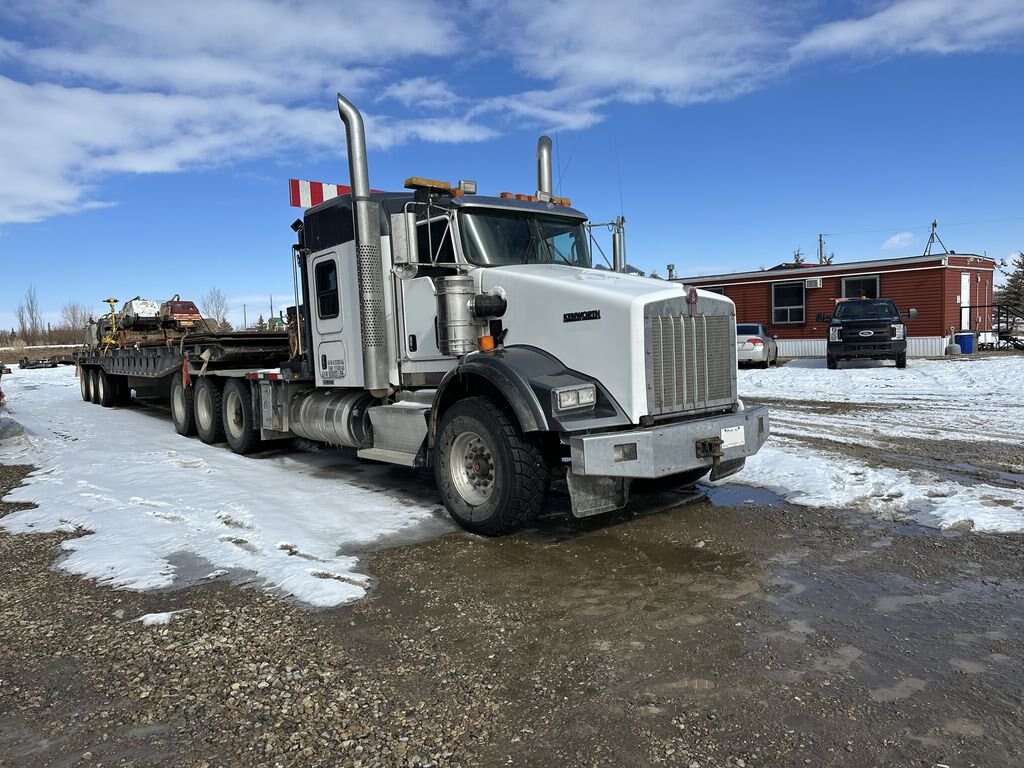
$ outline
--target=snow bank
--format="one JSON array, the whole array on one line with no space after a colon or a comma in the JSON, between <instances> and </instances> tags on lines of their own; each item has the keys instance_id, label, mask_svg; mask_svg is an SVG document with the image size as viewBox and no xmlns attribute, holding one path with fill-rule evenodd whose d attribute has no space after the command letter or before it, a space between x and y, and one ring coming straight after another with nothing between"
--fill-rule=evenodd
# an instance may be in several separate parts
<instances>
[{"instance_id":1,"label":"snow bank","mask_svg":"<svg viewBox=\"0 0 1024 768\"><path fill-rule=\"evenodd\" d=\"M369 580L358 568L356 552L385 537L399 535L409 539L437 535L455 529L431 491L414 482L407 470L359 464L327 449L318 453L277 452L251 457L237 456L224 446L212 446L176 435L168 415L153 408L108 409L82 402L73 367L25 371L3 380L8 397L7 415L24 426L25 434L0 442L0 462L35 464L40 468L4 500L34 502L39 507L6 515L0 524L11 531L91 531L89 535L67 540L60 568L118 587L145 590L198 581L218 568L316 606L331 606L364 596Z\"/></svg>"},{"instance_id":2,"label":"snow bank","mask_svg":"<svg viewBox=\"0 0 1024 768\"><path fill-rule=\"evenodd\" d=\"M891 362L841 363L840 370L828 371L823 360L796 360L775 370L741 370L739 388L742 397L792 402L792 408L773 402L771 412L772 438L732 481L771 489L791 502L811 506L851 507L884 517L909 517L946 527L971 520L976 530L999 532L1024 531L1024 490L956 482L933 472L872 468L852 460L815 450L791 438L813 436L841 442L876 445L890 436L919 439L1005 442L1008 454L1023 463L1021 427L1024 422L1024 407L1020 400L1021 382L1024 378L1024 356L909 361L907 369L896 369ZM849 404L866 408L838 414L827 408L813 409L814 404Z\"/></svg>"}]
</instances>

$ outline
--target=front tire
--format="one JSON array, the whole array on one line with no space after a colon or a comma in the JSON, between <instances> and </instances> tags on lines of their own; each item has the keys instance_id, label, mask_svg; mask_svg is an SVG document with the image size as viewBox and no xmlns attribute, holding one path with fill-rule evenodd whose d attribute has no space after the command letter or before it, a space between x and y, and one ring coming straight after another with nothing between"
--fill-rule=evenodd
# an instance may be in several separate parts
<instances>
[{"instance_id":1,"label":"front tire","mask_svg":"<svg viewBox=\"0 0 1024 768\"><path fill-rule=\"evenodd\" d=\"M184 436L191 436L196 434L196 429L194 409L194 389L190 387L185 388L180 371L173 376L171 387L170 402L172 419L177 433Z\"/></svg>"},{"instance_id":2,"label":"front tire","mask_svg":"<svg viewBox=\"0 0 1024 768\"><path fill-rule=\"evenodd\" d=\"M197 433L201 441L208 444L220 443L224 440L224 429L222 413L222 395L218 380L208 377L201 377L196 385L194 393L194 409Z\"/></svg>"},{"instance_id":3,"label":"front tire","mask_svg":"<svg viewBox=\"0 0 1024 768\"><path fill-rule=\"evenodd\" d=\"M827 369L833 370L837 369L838 365L838 359L830 355L826 359Z\"/></svg>"},{"instance_id":4,"label":"front tire","mask_svg":"<svg viewBox=\"0 0 1024 768\"><path fill-rule=\"evenodd\" d=\"M901 369L906 368L907 361L906 360L906 353L901 353L896 356L895 360L896 368Z\"/></svg>"},{"instance_id":5,"label":"front tire","mask_svg":"<svg viewBox=\"0 0 1024 768\"><path fill-rule=\"evenodd\" d=\"M502 535L518 528L542 509L549 480L549 471L541 451L523 435L516 424L487 397L472 397L455 403L442 416L434 449L434 466L437 485L449 513L466 530L488 536Z\"/></svg>"},{"instance_id":6,"label":"front tire","mask_svg":"<svg viewBox=\"0 0 1024 768\"><path fill-rule=\"evenodd\" d=\"M259 447L261 440L259 432L254 429L254 418L251 395L248 384L242 380L231 378L224 385L221 407L223 427L226 440L233 451L239 454L250 454Z\"/></svg>"}]
</instances>

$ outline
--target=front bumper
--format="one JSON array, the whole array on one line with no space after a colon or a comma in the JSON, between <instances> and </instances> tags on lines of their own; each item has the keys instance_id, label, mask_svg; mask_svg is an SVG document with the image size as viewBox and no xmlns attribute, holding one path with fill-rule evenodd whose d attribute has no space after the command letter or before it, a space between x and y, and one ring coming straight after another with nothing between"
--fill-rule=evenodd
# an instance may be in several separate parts
<instances>
[{"instance_id":1,"label":"front bumper","mask_svg":"<svg viewBox=\"0 0 1024 768\"><path fill-rule=\"evenodd\" d=\"M827 343L827 352L828 356L838 359L867 358L882 358L893 357L906 352L907 344L905 339L892 340L869 342L857 342L847 341Z\"/></svg>"},{"instance_id":2,"label":"front bumper","mask_svg":"<svg viewBox=\"0 0 1024 768\"><path fill-rule=\"evenodd\" d=\"M705 467L711 469L718 463L724 464L753 455L761 448L769 434L768 406L718 416L636 430L571 437L570 442L573 475L631 478L660 478ZM718 445L717 457L714 449Z\"/></svg>"}]
</instances>

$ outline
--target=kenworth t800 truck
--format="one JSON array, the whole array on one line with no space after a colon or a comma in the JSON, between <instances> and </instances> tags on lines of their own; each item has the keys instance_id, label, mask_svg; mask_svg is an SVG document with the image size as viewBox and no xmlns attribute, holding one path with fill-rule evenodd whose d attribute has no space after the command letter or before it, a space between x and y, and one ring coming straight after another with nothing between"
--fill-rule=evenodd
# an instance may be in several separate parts
<instances>
[{"instance_id":1,"label":"kenworth t800 truck","mask_svg":"<svg viewBox=\"0 0 1024 768\"><path fill-rule=\"evenodd\" d=\"M540 138L537 194L481 196L472 182L446 183L411 177L404 192L370 192L362 116L340 93L336 102L346 130L351 192L308 209L292 228L298 233L292 259L296 298L290 346L271 336L199 334L152 347L95 349L80 356L84 398L114 405L130 389L168 395L176 428L212 443L225 439L235 452L252 452L262 441L294 436L353 449L363 458L415 467L432 467L447 510L466 529L491 536L509 532L540 510L552 479L566 479L574 516L585 517L624 507L633 479L666 478L681 485L732 475L762 446L769 432L767 407L745 410L737 394L735 308L728 298L677 284L592 268L586 216L552 193L550 139Z\"/></svg>"}]
</instances>

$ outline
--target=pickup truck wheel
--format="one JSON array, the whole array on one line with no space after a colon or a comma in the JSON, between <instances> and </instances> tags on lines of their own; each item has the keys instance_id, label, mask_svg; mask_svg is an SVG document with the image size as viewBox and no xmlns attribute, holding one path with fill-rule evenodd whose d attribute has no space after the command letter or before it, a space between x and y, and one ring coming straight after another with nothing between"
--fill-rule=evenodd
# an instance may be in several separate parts
<instances>
[{"instance_id":1,"label":"pickup truck wheel","mask_svg":"<svg viewBox=\"0 0 1024 768\"><path fill-rule=\"evenodd\" d=\"M487 397L472 397L456 403L442 416L435 445L434 467L437 484L449 513L465 530L493 537L513 531L539 512L543 506L549 481L549 472L543 455L537 446L526 439L512 419Z\"/></svg>"},{"instance_id":2,"label":"pickup truck wheel","mask_svg":"<svg viewBox=\"0 0 1024 768\"><path fill-rule=\"evenodd\" d=\"M837 369L838 365L838 359L834 357L829 355L826 359L826 364L828 369L833 370Z\"/></svg>"},{"instance_id":3,"label":"pickup truck wheel","mask_svg":"<svg viewBox=\"0 0 1024 768\"><path fill-rule=\"evenodd\" d=\"M97 402L104 407L110 407L114 405L115 399L113 382L111 378L103 369L97 371L97 378L96 382L97 390Z\"/></svg>"},{"instance_id":4,"label":"pickup truck wheel","mask_svg":"<svg viewBox=\"0 0 1024 768\"><path fill-rule=\"evenodd\" d=\"M98 369L90 369L88 373L89 381L89 388L90 402L94 404L99 404L98 385Z\"/></svg>"},{"instance_id":5,"label":"pickup truck wheel","mask_svg":"<svg viewBox=\"0 0 1024 768\"><path fill-rule=\"evenodd\" d=\"M79 373L81 396L84 402L91 402L91 393L89 371L86 369L80 369Z\"/></svg>"},{"instance_id":6,"label":"pickup truck wheel","mask_svg":"<svg viewBox=\"0 0 1024 768\"><path fill-rule=\"evenodd\" d=\"M223 426L226 439L232 450L239 454L250 454L259 447L261 440L259 432L254 429L254 418L250 389L245 381L232 378L227 381L224 386L221 405Z\"/></svg>"},{"instance_id":7,"label":"pickup truck wheel","mask_svg":"<svg viewBox=\"0 0 1024 768\"><path fill-rule=\"evenodd\" d=\"M206 377L201 377L196 385L194 395L194 407L197 433L201 441L208 444L218 443L224 440L224 427L222 413L222 395L219 383L216 378Z\"/></svg>"},{"instance_id":8,"label":"pickup truck wheel","mask_svg":"<svg viewBox=\"0 0 1024 768\"><path fill-rule=\"evenodd\" d=\"M902 353L897 355L895 361L897 368L901 369L906 368L906 353Z\"/></svg>"},{"instance_id":9,"label":"pickup truck wheel","mask_svg":"<svg viewBox=\"0 0 1024 768\"><path fill-rule=\"evenodd\" d=\"M185 387L180 373L176 373L172 379L170 401L172 418L176 432L184 436L191 436L196 434L196 429L194 409L194 389Z\"/></svg>"}]
</instances>

